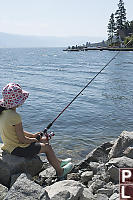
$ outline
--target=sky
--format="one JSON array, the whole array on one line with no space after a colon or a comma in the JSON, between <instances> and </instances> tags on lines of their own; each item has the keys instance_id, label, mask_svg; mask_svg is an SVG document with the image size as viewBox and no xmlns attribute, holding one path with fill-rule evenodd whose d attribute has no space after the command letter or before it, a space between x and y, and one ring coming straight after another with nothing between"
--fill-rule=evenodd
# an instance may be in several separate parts
<instances>
[{"instance_id":1,"label":"sky","mask_svg":"<svg viewBox=\"0 0 133 200\"><path fill-rule=\"evenodd\" d=\"M115 12L118 8L117 3L118 5L119 0L0 0L0 32L4 32L9 33L25 35L51 36L63 37L70 36L78 36L99 37L103 37L103 38L107 37L107 25L111 14ZM133 0L124 0L126 10L127 14L127 18L129 21L133 20Z\"/></svg>"}]
</instances>

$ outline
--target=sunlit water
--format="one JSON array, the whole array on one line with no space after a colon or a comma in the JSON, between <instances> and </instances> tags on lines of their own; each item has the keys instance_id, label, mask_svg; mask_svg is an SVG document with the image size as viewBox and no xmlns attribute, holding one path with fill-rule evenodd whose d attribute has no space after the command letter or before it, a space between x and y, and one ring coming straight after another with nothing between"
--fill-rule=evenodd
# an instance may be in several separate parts
<instances>
[{"instance_id":1,"label":"sunlit water","mask_svg":"<svg viewBox=\"0 0 133 200\"><path fill-rule=\"evenodd\" d=\"M63 52L61 48L29 48L25 49L0 49L0 84L1 90L8 82L17 82L26 90L30 92L30 95L28 99L22 107L17 110L21 114L23 121L23 126L25 130L32 132L43 130L60 112L102 67L113 57L116 52L100 51L74 52ZM72 157L74 161L83 159L87 153L97 146L103 143L103 142L112 140L118 136L123 130L133 131L133 52L120 52L116 59L111 63L64 113L60 117L54 124L51 129L56 134L51 141L51 143L58 156L63 158L68 156ZM2 98L1 93L0 98Z\"/></svg>"}]
</instances>

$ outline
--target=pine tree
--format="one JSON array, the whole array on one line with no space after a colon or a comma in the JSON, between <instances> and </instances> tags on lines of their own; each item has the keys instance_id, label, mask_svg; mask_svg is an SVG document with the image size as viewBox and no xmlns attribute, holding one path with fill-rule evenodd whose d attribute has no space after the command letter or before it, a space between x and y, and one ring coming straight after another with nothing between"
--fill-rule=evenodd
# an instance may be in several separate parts
<instances>
[{"instance_id":1,"label":"pine tree","mask_svg":"<svg viewBox=\"0 0 133 200\"><path fill-rule=\"evenodd\" d=\"M119 0L118 9L115 14L116 22L116 27L118 32L120 31L118 30L123 30L125 28L126 20L126 9L124 8L124 4L123 0Z\"/></svg>"},{"instance_id":2,"label":"pine tree","mask_svg":"<svg viewBox=\"0 0 133 200\"><path fill-rule=\"evenodd\" d=\"M112 42L112 40L115 33L116 28L115 23L114 14L112 13L110 17L110 19L108 25L108 31L107 29L108 35L108 39L110 42L111 44Z\"/></svg>"}]
</instances>

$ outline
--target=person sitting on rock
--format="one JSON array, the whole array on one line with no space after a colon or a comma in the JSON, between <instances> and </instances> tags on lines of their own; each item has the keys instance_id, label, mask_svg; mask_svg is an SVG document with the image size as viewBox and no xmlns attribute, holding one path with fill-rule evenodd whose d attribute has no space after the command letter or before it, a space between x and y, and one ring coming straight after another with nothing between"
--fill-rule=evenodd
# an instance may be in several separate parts
<instances>
[{"instance_id":1,"label":"person sitting on rock","mask_svg":"<svg viewBox=\"0 0 133 200\"><path fill-rule=\"evenodd\" d=\"M12 83L8 83L3 89L2 93L3 97L4 98L0 100L0 130L1 138L3 143L2 150L4 150L13 155L23 157L32 157L40 153L45 153L49 162L54 168L56 171L58 177L61 178L71 171L73 166L71 162L71 158L66 159L61 161L57 158L51 146L48 141L45 137L39 137L39 142L37 139L40 134L39 132L34 134L23 130L22 122L21 119L20 115L16 112L16 108L17 108L24 103L27 98L28 98L29 94L28 92L23 90L19 84Z\"/></svg>"}]
</instances>

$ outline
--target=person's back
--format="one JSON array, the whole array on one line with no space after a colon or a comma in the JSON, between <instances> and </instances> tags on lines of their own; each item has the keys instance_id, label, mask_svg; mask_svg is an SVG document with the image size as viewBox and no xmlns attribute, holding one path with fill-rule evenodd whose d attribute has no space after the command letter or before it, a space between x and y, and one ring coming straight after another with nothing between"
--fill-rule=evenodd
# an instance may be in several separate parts
<instances>
[{"instance_id":1,"label":"person's back","mask_svg":"<svg viewBox=\"0 0 133 200\"><path fill-rule=\"evenodd\" d=\"M10 109L9 109L2 111L2 113L0 115L0 130L1 136L3 143L2 150L5 150L9 152L10 153L17 147L25 147L29 145L26 144L20 144L20 143L16 134L15 127L15 125L21 122L21 118L19 114L17 113L15 112L17 111Z\"/></svg>"}]
</instances>

